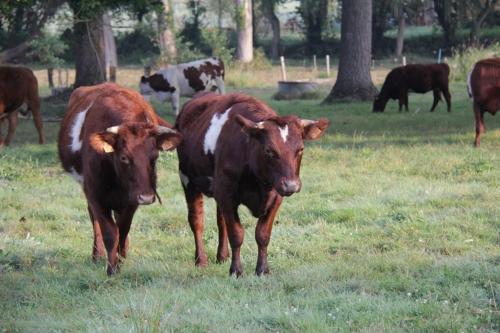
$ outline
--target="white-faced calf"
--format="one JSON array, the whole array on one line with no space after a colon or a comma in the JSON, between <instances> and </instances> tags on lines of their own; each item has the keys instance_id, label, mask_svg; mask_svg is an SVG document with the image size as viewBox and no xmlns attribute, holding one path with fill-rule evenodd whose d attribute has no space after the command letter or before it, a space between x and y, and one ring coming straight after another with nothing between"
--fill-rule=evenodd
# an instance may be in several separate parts
<instances>
[{"instance_id":1,"label":"white-faced calf","mask_svg":"<svg viewBox=\"0 0 500 333\"><path fill-rule=\"evenodd\" d=\"M296 116L278 116L275 111L262 102L249 96L238 94L221 95L207 93L186 103L176 121L176 127L183 136L183 141L178 147L179 171L188 207L188 219L195 238L195 260L197 265L203 266L207 264L207 257L204 248L202 236L203 230L203 194L215 198L217 206L217 221L219 232L219 242L216 261L221 262L228 258L228 236L232 251L230 274L242 275L242 268L240 257L240 250L243 240L244 231L237 211L240 204L245 205L258 220L255 232L255 236L258 246L258 259L256 269L258 275L268 272L267 251L274 219L284 196L288 196L300 191L302 185L299 174L304 145L304 140L316 140L323 134L329 123L325 118L316 121L300 119Z\"/></svg>"}]
</instances>

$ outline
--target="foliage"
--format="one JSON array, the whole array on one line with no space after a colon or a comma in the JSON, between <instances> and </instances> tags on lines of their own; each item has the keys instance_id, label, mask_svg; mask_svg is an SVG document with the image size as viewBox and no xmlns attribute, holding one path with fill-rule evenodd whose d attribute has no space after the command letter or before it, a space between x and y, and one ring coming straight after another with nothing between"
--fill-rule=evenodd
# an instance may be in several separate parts
<instances>
[{"instance_id":1,"label":"foliage","mask_svg":"<svg viewBox=\"0 0 500 333\"><path fill-rule=\"evenodd\" d=\"M220 31L217 29L204 29L202 32L202 36L205 43L210 46L211 50L211 56L220 57L226 65L226 66L230 66L232 63L235 49L230 46L228 35L228 32Z\"/></svg>"},{"instance_id":2,"label":"foliage","mask_svg":"<svg viewBox=\"0 0 500 333\"><path fill-rule=\"evenodd\" d=\"M51 67L61 67L65 61L59 57L68 49L68 45L58 36L51 34L44 30L40 36L35 39L31 42L31 46L32 50L29 56L36 58L39 62L41 64Z\"/></svg>"},{"instance_id":3,"label":"foliage","mask_svg":"<svg viewBox=\"0 0 500 333\"><path fill-rule=\"evenodd\" d=\"M310 52L314 53L321 43L322 43L323 33L328 23L328 0L301 0L297 10L298 13L302 19L305 36Z\"/></svg>"},{"instance_id":4,"label":"foliage","mask_svg":"<svg viewBox=\"0 0 500 333\"><path fill-rule=\"evenodd\" d=\"M452 69L451 74L451 80L457 82L466 82L469 74L474 64L478 61L482 59L494 57L500 57L500 44L498 42L487 47L480 46L478 47L468 47L461 49L455 49L451 60L451 64Z\"/></svg>"},{"instance_id":5,"label":"foliage","mask_svg":"<svg viewBox=\"0 0 500 333\"><path fill-rule=\"evenodd\" d=\"M195 46L198 50L206 50L207 46L203 38L202 33L202 19L206 11L206 9L202 4L200 0L189 0L188 4L188 8L191 14L189 18L184 22L184 26L179 35L180 39L185 43L188 42Z\"/></svg>"},{"instance_id":6,"label":"foliage","mask_svg":"<svg viewBox=\"0 0 500 333\"><path fill-rule=\"evenodd\" d=\"M157 34L152 25L146 22L152 19L151 15L147 14L144 21L139 22L135 27L133 31L129 32L118 33L116 40L117 49L117 53L121 63L139 63L144 62L151 63L150 59L157 56L160 51L158 45Z\"/></svg>"}]
</instances>

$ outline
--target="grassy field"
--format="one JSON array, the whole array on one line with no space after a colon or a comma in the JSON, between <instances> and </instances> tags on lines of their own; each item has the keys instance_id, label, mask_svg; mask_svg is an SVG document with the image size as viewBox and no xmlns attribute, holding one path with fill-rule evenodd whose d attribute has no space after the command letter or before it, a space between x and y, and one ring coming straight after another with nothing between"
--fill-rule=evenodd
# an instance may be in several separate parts
<instances>
[{"instance_id":1,"label":"grassy field","mask_svg":"<svg viewBox=\"0 0 500 333\"><path fill-rule=\"evenodd\" d=\"M434 114L427 112L432 102L432 95L410 95L410 112L397 113L397 102L392 102L384 114L372 114L369 102L319 106L320 100L277 102L270 99L276 77L266 79L269 84L242 89L266 100L281 114L294 113L306 118L329 117L332 122L327 135L318 141L307 144L302 164L303 190L284 201L277 218L269 249L271 275L260 278L254 276L257 248L253 236L255 221L243 207L240 211L246 232L242 253L245 274L240 280L228 276L229 264L215 264L217 233L213 200L207 200L205 237L210 263L206 269L197 269L193 263L194 247L177 170L176 153L164 153L159 160L159 192L165 203L140 208L132 225L130 251L119 275L106 277L104 261L93 264L90 258L92 230L81 188L60 168L55 145L59 123L45 122L48 145L34 145L36 135L32 121L22 120L12 147L0 151L0 331L11 332L83 331L96 332L268 332L498 332L500 328L500 243L500 120L486 115L487 130L480 149L473 149L473 116L464 84L452 85L453 112L449 115L441 103ZM43 113L57 116L62 107L44 104ZM172 120L164 105L155 104L160 114Z\"/></svg>"}]
</instances>

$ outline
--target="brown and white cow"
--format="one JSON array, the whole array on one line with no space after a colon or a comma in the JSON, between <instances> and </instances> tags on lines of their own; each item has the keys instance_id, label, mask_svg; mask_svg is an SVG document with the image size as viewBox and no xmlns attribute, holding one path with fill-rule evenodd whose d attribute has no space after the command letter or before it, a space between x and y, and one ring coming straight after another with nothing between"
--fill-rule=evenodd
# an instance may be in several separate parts
<instances>
[{"instance_id":1,"label":"brown and white cow","mask_svg":"<svg viewBox=\"0 0 500 333\"><path fill-rule=\"evenodd\" d=\"M443 94L447 104L447 111L451 112L451 96L449 92L449 74L450 70L448 64L412 64L404 66L398 67L390 71L385 80L380 92L376 97L373 104L373 112L383 112L385 108L386 104L389 99L399 99L399 111L401 111L403 104L408 112L408 92L414 92L423 94L432 90L434 98L430 111L433 112L441 98L441 93Z\"/></svg>"},{"instance_id":2,"label":"brown and white cow","mask_svg":"<svg viewBox=\"0 0 500 333\"><path fill-rule=\"evenodd\" d=\"M473 106L475 117L475 125L476 129L475 144L476 148L480 146L480 135L485 131L484 122L484 113L488 112L494 116L500 108L500 58L492 58L479 61L474 66L468 77L468 82L467 80L469 96L473 98Z\"/></svg>"},{"instance_id":3,"label":"brown and white cow","mask_svg":"<svg viewBox=\"0 0 500 333\"><path fill-rule=\"evenodd\" d=\"M171 129L171 125L157 116L149 104L135 91L109 83L99 85L78 88L71 95L66 113L61 125L58 144L59 154L64 170L70 173L82 186L87 200L90 217L94 232L94 242L92 256L94 260L104 255L103 242L107 253L108 262L107 273L112 274L118 270L119 256L125 258L127 253L127 237L134 214L139 205L150 204L155 201L156 191L156 161L159 150L170 150L175 148L181 140L181 135L176 131Z\"/></svg>"},{"instance_id":4,"label":"brown and white cow","mask_svg":"<svg viewBox=\"0 0 500 333\"><path fill-rule=\"evenodd\" d=\"M7 119L9 124L8 132L4 143L0 132L0 146L4 145L9 145L15 132L18 122L18 110L23 104L27 104L27 110L32 112L35 125L37 129L39 138L39 143L43 144L45 140L44 137L40 111L40 100L38 92L38 83L36 78L31 70L24 67L4 66L0 66L0 128L3 120Z\"/></svg>"},{"instance_id":5,"label":"brown and white cow","mask_svg":"<svg viewBox=\"0 0 500 333\"><path fill-rule=\"evenodd\" d=\"M239 204L245 205L258 220L255 232L255 236L258 246L257 276L268 272L267 249L270 239L273 221L284 196L289 196L301 190L301 183L299 174L302 155L304 147L304 140L315 140L321 136L329 124L328 120L322 118L316 121L300 119L296 116L278 116L275 111L259 100L242 94L219 95L212 93L206 93L186 103L176 120L176 127L183 136L183 141L178 147L179 171L188 207L188 219L195 238L195 265L205 266L207 262L202 236L204 226L203 217L203 195L214 197L217 205L217 221L219 232L219 242L217 254L217 262L224 262L228 256L227 236L232 249L232 260L229 274L241 275L240 248L242 244L244 232L237 211Z\"/></svg>"},{"instance_id":6,"label":"brown and white cow","mask_svg":"<svg viewBox=\"0 0 500 333\"><path fill-rule=\"evenodd\" d=\"M179 110L180 97L193 97L197 92L212 91L217 91L222 94L225 94L224 77L224 64L222 60L214 57L176 65L170 65L166 68L160 70L156 73L148 77L141 76L140 91L144 98L149 99L151 95L162 102L171 100L172 106L177 115Z\"/></svg>"}]
</instances>

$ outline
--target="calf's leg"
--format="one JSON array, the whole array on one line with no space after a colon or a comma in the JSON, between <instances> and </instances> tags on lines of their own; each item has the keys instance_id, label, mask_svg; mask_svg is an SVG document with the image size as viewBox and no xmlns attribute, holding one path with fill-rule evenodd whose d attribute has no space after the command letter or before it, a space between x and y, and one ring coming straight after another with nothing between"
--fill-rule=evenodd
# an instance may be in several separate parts
<instances>
[{"instance_id":1,"label":"calf's leg","mask_svg":"<svg viewBox=\"0 0 500 333\"><path fill-rule=\"evenodd\" d=\"M203 200L203 196L201 192L197 192L191 189L189 185L185 191L185 195L187 203L188 209L188 218L190 226L194 236L195 242L195 264L202 267L206 266L208 262L204 247L203 239L204 221Z\"/></svg>"},{"instance_id":2,"label":"calf's leg","mask_svg":"<svg viewBox=\"0 0 500 333\"><path fill-rule=\"evenodd\" d=\"M221 263L226 261L229 255L228 246L228 238L226 224L223 216L221 212L219 207L217 205L217 220L219 239L217 254L217 263Z\"/></svg>"},{"instance_id":3,"label":"calf's leg","mask_svg":"<svg viewBox=\"0 0 500 333\"><path fill-rule=\"evenodd\" d=\"M40 100L38 96L32 96L28 102L28 109L32 112L35 126L37 128L39 139L39 144L44 144L45 140L43 132L43 128L40 110Z\"/></svg>"},{"instance_id":4,"label":"calf's leg","mask_svg":"<svg viewBox=\"0 0 500 333\"><path fill-rule=\"evenodd\" d=\"M94 203L90 203L90 207L94 221L98 223L103 236L103 240L107 253L107 274L112 275L118 271L118 240L119 232L118 227L113 220L111 216L111 211L102 207L98 204Z\"/></svg>"},{"instance_id":5,"label":"calf's leg","mask_svg":"<svg viewBox=\"0 0 500 333\"><path fill-rule=\"evenodd\" d=\"M16 130L18 123L18 111L13 111L15 112L10 112L7 117L9 126L8 127L8 131L7 135L5 139L5 145L8 146L11 142Z\"/></svg>"},{"instance_id":6,"label":"calf's leg","mask_svg":"<svg viewBox=\"0 0 500 333\"><path fill-rule=\"evenodd\" d=\"M448 88L447 86L442 89L442 90L445 100L447 104L447 111L450 112L451 112L451 96Z\"/></svg>"},{"instance_id":7,"label":"calf's leg","mask_svg":"<svg viewBox=\"0 0 500 333\"><path fill-rule=\"evenodd\" d=\"M440 91L438 89L434 89L433 92L433 103L431 107L430 112L434 112L435 109L440 99Z\"/></svg>"},{"instance_id":8,"label":"calf's leg","mask_svg":"<svg viewBox=\"0 0 500 333\"><path fill-rule=\"evenodd\" d=\"M476 133L475 140L475 144L474 142L475 147L479 147L480 145L480 137L482 133L484 133L485 129L484 124L484 113L476 102L475 101L473 106L474 110L475 120Z\"/></svg>"},{"instance_id":9,"label":"calf's leg","mask_svg":"<svg viewBox=\"0 0 500 333\"><path fill-rule=\"evenodd\" d=\"M95 263L98 259L105 256L105 252L103 240L101 231L99 223L94 219L90 206L88 206L88 210L90 218L93 228L94 237L92 253L92 259Z\"/></svg>"},{"instance_id":10,"label":"calf's leg","mask_svg":"<svg viewBox=\"0 0 500 333\"><path fill-rule=\"evenodd\" d=\"M255 231L255 237L258 247L258 255L256 269L256 275L260 275L269 273L269 269L267 259L267 248L270 241L273 223L275 217L280 206L282 201L282 197L277 195L274 200L266 215L259 218Z\"/></svg>"},{"instance_id":11,"label":"calf's leg","mask_svg":"<svg viewBox=\"0 0 500 333\"><path fill-rule=\"evenodd\" d=\"M127 258L128 242L128 235L132 221L134 215L137 209L137 205L132 205L127 207L127 208L120 212L115 212L115 219L119 229L118 252L121 258Z\"/></svg>"}]
</instances>

